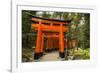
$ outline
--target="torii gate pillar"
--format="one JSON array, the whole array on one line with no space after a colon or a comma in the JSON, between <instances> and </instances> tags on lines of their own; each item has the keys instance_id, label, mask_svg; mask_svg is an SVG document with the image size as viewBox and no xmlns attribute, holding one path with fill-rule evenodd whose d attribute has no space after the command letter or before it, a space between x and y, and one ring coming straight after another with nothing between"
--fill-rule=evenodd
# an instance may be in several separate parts
<instances>
[{"instance_id":1,"label":"torii gate pillar","mask_svg":"<svg viewBox=\"0 0 100 73\"><path fill-rule=\"evenodd\" d=\"M64 38L63 31L61 30L63 30L62 26L64 25L60 24L60 28L59 41L59 55L62 59L63 58L65 57L64 52Z\"/></svg>"},{"instance_id":2,"label":"torii gate pillar","mask_svg":"<svg viewBox=\"0 0 100 73\"><path fill-rule=\"evenodd\" d=\"M34 57L34 59L38 59L41 55L41 51L40 53L41 49L41 38L42 40L41 33L42 35L41 26L41 21L39 21L39 24L37 36L36 47Z\"/></svg>"}]
</instances>

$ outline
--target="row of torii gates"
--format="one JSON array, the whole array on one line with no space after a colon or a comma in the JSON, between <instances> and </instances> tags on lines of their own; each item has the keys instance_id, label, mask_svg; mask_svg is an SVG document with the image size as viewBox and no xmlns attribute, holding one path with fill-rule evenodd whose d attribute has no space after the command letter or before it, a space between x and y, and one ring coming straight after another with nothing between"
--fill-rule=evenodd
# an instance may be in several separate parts
<instances>
[{"instance_id":1,"label":"row of torii gates","mask_svg":"<svg viewBox=\"0 0 100 73\"><path fill-rule=\"evenodd\" d=\"M46 49L48 50L50 48L58 48L59 52L59 57L64 58L65 56L64 50L65 51L64 49L67 44L66 45L66 41L64 41L64 33L68 31L67 23L68 24L72 21L70 20L65 21L65 20L50 19L40 17L32 16L32 19L31 20L35 23L32 23L32 27L37 31L37 35L36 46L35 50L34 59L38 59L43 55L44 49L44 38L48 39L46 41ZM51 45L52 44L54 45Z\"/></svg>"}]
</instances>

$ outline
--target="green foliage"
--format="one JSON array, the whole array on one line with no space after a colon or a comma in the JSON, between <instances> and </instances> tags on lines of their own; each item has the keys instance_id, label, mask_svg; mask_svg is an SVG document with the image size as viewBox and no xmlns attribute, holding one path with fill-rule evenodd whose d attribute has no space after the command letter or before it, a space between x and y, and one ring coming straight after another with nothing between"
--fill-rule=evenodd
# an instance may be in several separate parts
<instances>
[{"instance_id":1,"label":"green foliage","mask_svg":"<svg viewBox=\"0 0 100 73\"><path fill-rule=\"evenodd\" d=\"M85 51L80 51L81 56L87 59L87 58L91 57L89 55L89 50L86 49L90 49L90 14L88 13L83 13L67 12L52 12L52 13L47 11L46 13L46 11L42 11L42 12L41 16L45 18L49 18L63 20L72 20L71 23L66 26L67 27L70 29L64 34L68 37L66 38L70 40L73 39L77 39L78 41L78 46L76 46L81 48L83 49L80 49ZM23 38L22 36L23 41L21 42L25 41L28 43L23 43L23 45L25 45L31 42L32 37L34 38L34 41L36 41L36 36L28 35L30 33L34 33L35 35L36 31L33 30L35 29L31 27L31 22L30 20L32 15L37 16L38 16L37 13L37 12L41 12L39 11L34 11L26 10L22 10L22 32L23 36L22 34ZM34 47L36 43L33 44L34 43L32 43Z\"/></svg>"},{"instance_id":2,"label":"green foliage","mask_svg":"<svg viewBox=\"0 0 100 73\"><path fill-rule=\"evenodd\" d=\"M80 59L90 59L90 53L89 48L84 48L86 49L80 48L77 49L79 50L74 50L74 56L77 60L77 57L80 57Z\"/></svg>"},{"instance_id":3,"label":"green foliage","mask_svg":"<svg viewBox=\"0 0 100 73\"><path fill-rule=\"evenodd\" d=\"M67 34L67 38L70 39L77 39L78 40L78 44L80 44L76 47L87 48L91 47L90 46L90 14L86 13L71 13L70 17L68 17L73 19L71 23L72 24L69 24L68 28L69 26L69 30Z\"/></svg>"},{"instance_id":4,"label":"green foliage","mask_svg":"<svg viewBox=\"0 0 100 73\"><path fill-rule=\"evenodd\" d=\"M31 22L30 19L31 21L31 16L36 14L36 11L30 11L22 10L22 33L29 33L31 30Z\"/></svg>"},{"instance_id":5,"label":"green foliage","mask_svg":"<svg viewBox=\"0 0 100 73\"><path fill-rule=\"evenodd\" d=\"M78 37L81 45L80 46L80 47L85 48L89 48L90 46L90 15L89 14L84 14L85 22L85 23L78 28L80 28L79 31Z\"/></svg>"},{"instance_id":6,"label":"green foliage","mask_svg":"<svg viewBox=\"0 0 100 73\"><path fill-rule=\"evenodd\" d=\"M23 48L22 51L22 62L28 62L33 60L33 54L31 53L33 53L32 50L33 49Z\"/></svg>"}]
</instances>

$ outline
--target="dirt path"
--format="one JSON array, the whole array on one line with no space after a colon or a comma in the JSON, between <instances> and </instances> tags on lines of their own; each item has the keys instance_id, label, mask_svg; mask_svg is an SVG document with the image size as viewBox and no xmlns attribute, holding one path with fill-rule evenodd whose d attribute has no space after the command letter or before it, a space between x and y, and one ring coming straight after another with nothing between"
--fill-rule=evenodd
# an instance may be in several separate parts
<instances>
[{"instance_id":1,"label":"dirt path","mask_svg":"<svg viewBox=\"0 0 100 73\"><path fill-rule=\"evenodd\" d=\"M49 52L51 53L46 53L41 59L40 61L61 61L61 59L59 57L59 53L57 52Z\"/></svg>"}]
</instances>

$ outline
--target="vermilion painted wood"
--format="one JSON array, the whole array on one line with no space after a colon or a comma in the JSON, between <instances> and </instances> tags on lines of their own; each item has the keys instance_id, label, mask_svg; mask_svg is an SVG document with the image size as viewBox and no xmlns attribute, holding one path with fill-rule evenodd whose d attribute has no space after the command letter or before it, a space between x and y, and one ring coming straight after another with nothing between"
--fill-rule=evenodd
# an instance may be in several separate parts
<instances>
[{"instance_id":1,"label":"vermilion painted wood","mask_svg":"<svg viewBox=\"0 0 100 73\"><path fill-rule=\"evenodd\" d=\"M41 45L40 52L43 52L44 44L44 34L43 32L41 38L43 39L41 41Z\"/></svg>"},{"instance_id":2,"label":"vermilion painted wood","mask_svg":"<svg viewBox=\"0 0 100 73\"><path fill-rule=\"evenodd\" d=\"M38 32L37 35L37 39L35 52L38 53L40 53L41 44L40 46L41 42L41 37L40 37L42 33L41 28L41 22L39 22Z\"/></svg>"},{"instance_id":3,"label":"vermilion painted wood","mask_svg":"<svg viewBox=\"0 0 100 73\"><path fill-rule=\"evenodd\" d=\"M43 52L44 44L44 38L46 38L47 39L46 44L46 49L55 48L59 48L59 52L62 53L64 53L64 32L67 32L68 31L68 27L64 25L66 25L70 22L68 21L67 23L67 21L53 20L49 19L51 20L47 19L38 17L33 17L32 20L33 21L36 23L32 23L32 28L33 26L34 30L38 31L37 35L37 39L35 53L39 53Z\"/></svg>"},{"instance_id":4,"label":"vermilion painted wood","mask_svg":"<svg viewBox=\"0 0 100 73\"><path fill-rule=\"evenodd\" d=\"M59 46L60 46L59 50L60 52L64 52L64 38L63 29L63 25L61 23L60 28L60 32L59 36L60 34L59 39Z\"/></svg>"},{"instance_id":5,"label":"vermilion painted wood","mask_svg":"<svg viewBox=\"0 0 100 73\"><path fill-rule=\"evenodd\" d=\"M60 27L58 26L51 26L50 28L50 25L45 25L41 24L41 30L44 31L50 32L48 31L55 32L60 32ZM33 26L35 30L38 30L39 26L38 24L32 24L32 28ZM64 32L68 31L68 28L64 26L62 26L62 31Z\"/></svg>"}]
</instances>

